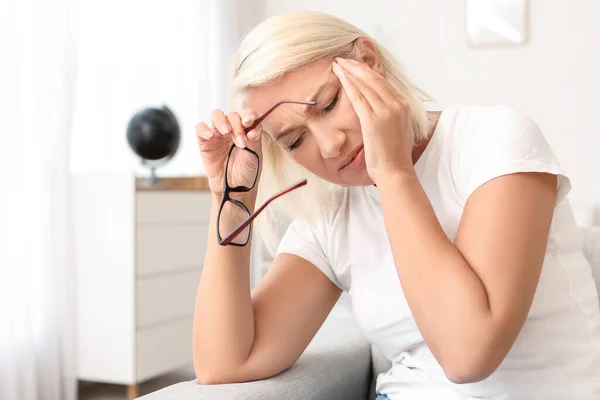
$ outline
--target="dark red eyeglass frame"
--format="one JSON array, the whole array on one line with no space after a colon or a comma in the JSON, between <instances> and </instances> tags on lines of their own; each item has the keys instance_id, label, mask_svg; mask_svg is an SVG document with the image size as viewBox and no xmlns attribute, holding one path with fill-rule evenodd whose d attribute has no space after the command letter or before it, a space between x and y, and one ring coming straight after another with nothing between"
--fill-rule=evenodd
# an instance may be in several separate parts
<instances>
[{"instance_id":1,"label":"dark red eyeglass frame","mask_svg":"<svg viewBox=\"0 0 600 400\"><path fill-rule=\"evenodd\" d=\"M249 152L256 158L257 164L256 175L251 186L241 186L231 187L227 181L228 166L231 155L235 147L235 143L230 149L229 153L225 162L223 180L223 193L216 221L216 228L218 243L223 246L230 245L242 247L247 245L252 233L251 229L248 235L248 239L243 243L234 243L233 240L250 225L255 218L266 208L266 206L279 197L307 184L307 180L303 179L295 184L271 197L253 213L251 214L246 206L241 202L231 198L230 193L249 192L254 188L260 171L260 160L257 153L248 148L239 149ZM235 229L226 237L222 239L219 228L219 224L222 210L227 201L229 201L245 210L249 217ZM279 106L286 103L290 103L310 105L315 105L317 101L281 100L273 105L264 113L250 126L245 129L246 134L257 126L273 111Z\"/></svg>"}]
</instances>

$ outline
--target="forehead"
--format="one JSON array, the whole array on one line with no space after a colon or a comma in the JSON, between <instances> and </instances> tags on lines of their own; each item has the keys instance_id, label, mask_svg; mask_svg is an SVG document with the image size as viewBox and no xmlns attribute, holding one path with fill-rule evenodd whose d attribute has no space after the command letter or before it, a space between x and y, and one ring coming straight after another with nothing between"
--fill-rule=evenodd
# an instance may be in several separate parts
<instances>
[{"instance_id":1,"label":"forehead","mask_svg":"<svg viewBox=\"0 0 600 400\"><path fill-rule=\"evenodd\" d=\"M331 68L333 59L331 60L323 60L312 63L293 71L287 73L279 80L271 84L258 87L251 90L247 96L246 107L254 110L260 115L278 101L283 100L308 100L320 86L329 81L334 75ZM279 130L291 117L300 117L304 107L300 105L284 104L276 109L264 122L263 126L266 131L271 134Z\"/></svg>"}]
</instances>

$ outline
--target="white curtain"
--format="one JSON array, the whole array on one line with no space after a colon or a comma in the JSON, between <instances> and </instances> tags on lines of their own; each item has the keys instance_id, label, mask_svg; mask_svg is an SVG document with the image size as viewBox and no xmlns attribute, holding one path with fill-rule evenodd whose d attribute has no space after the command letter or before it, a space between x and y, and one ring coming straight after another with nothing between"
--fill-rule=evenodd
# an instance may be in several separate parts
<instances>
[{"instance_id":1,"label":"white curtain","mask_svg":"<svg viewBox=\"0 0 600 400\"><path fill-rule=\"evenodd\" d=\"M182 129L181 147L176 157L161 171L166 175L197 175L203 172L195 141L194 125L216 107L226 107L225 84L228 59L243 34L255 23L260 11L244 0L105 0L0 0L0 400L72 400L76 398L76 270L73 239L79 234L71 229L72 174L103 171L144 174L125 141L125 127L134 112L144 107L166 104L176 113ZM107 195L118 197L124 193L108 191Z\"/></svg>"},{"instance_id":2,"label":"white curtain","mask_svg":"<svg viewBox=\"0 0 600 400\"><path fill-rule=\"evenodd\" d=\"M68 168L68 146L72 112L71 102L74 49L70 26L72 9L69 0L40 1L30 0L3 0L0 4L0 275L0 400L73 400L76 395L73 338L73 272L69 201L70 183Z\"/></svg>"}]
</instances>

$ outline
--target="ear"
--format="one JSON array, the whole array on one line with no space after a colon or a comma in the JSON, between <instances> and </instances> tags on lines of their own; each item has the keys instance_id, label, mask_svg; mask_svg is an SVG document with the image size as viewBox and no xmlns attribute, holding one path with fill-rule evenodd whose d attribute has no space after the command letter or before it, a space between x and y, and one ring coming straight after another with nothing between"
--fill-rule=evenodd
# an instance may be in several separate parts
<instances>
[{"instance_id":1,"label":"ear","mask_svg":"<svg viewBox=\"0 0 600 400\"><path fill-rule=\"evenodd\" d=\"M372 41L365 37L361 37L355 40L354 47L354 51L357 56L357 60L362 62L366 64L371 68L376 71L382 74L384 72L382 63L378 52L376 46Z\"/></svg>"}]
</instances>

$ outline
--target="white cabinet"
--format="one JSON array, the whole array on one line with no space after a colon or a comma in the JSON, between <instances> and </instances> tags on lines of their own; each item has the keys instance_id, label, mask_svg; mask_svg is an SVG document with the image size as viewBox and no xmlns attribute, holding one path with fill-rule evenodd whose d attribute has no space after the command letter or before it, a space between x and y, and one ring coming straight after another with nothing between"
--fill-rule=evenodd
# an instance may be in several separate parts
<instances>
[{"instance_id":1,"label":"white cabinet","mask_svg":"<svg viewBox=\"0 0 600 400\"><path fill-rule=\"evenodd\" d=\"M166 188L154 190L142 189L135 177L121 173L87 173L74 175L73 189L74 231L76 258L78 378L82 380L129 385L129 397L135 397L138 383L179 368L192 365L192 323L196 291L202 268L207 240L211 198L204 178L165 178Z\"/></svg>"}]
</instances>

